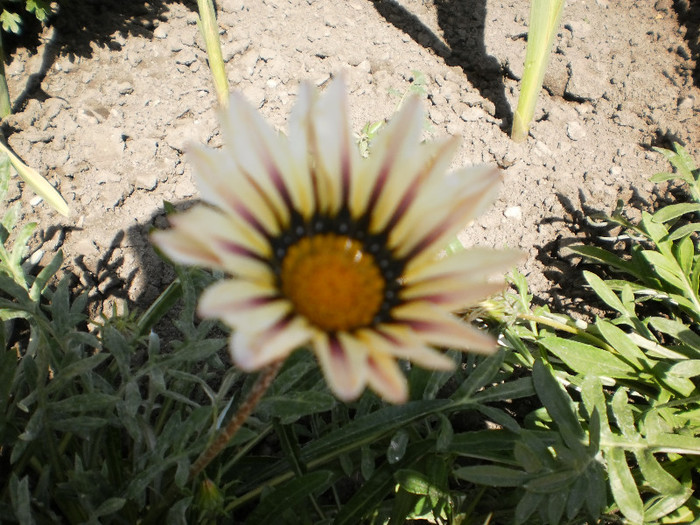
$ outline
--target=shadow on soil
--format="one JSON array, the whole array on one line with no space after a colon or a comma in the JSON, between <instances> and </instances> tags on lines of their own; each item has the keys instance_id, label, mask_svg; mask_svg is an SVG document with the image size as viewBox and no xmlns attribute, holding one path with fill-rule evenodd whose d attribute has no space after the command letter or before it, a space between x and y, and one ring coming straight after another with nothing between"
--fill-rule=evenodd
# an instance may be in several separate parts
<instances>
[{"instance_id":1,"label":"shadow on soil","mask_svg":"<svg viewBox=\"0 0 700 525\"><path fill-rule=\"evenodd\" d=\"M147 2L140 0L82 0L77 1L62 2L58 14L49 20L48 26L53 29L50 39L43 48L43 55L40 69L27 77L26 85L21 94L14 96L13 112L19 112L30 99L45 100L49 97L41 88L41 84L49 70L59 56L67 56L72 61L91 57L95 46L101 48L107 47L114 50L122 49L115 35L124 37L138 35L153 39L153 32L159 21L163 20L169 4L180 3L197 12L196 0L151 0ZM20 47L25 47L34 55L42 42L42 26L35 18L25 17L22 34L18 35L7 34L4 42L5 54L8 59Z\"/></svg>"},{"instance_id":2,"label":"shadow on soil","mask_svg":"<svg viewBox=\"0 0 700 525\"><path fill-rule=\"evenodd\" d=\"M437 11L439 25L444 35L446 44L413 14L393 0L371 0L378 13L394 26L408 35L415 41L444 59L448 65L460 67L469 81L479 92L481 96L491 101L495 107L495 117L502 120L501 129L510 130L513 114L505 95L505 88L502 69L497 59L487 54L484 42L484 34L486 10L486 0L434 0Z\"/></svg>"},{"instance_id":3,"label":"shadow on soil","mask_svg":"<svg viewBox=\"0 0 700 525\"><path fill-rule=\"evenodd\" d=\"M700 87L700 2L697 0L674 0L673 5L678 17L679 21L686 29L685 38L691 51L692 58L695 63L695 67L693 71L693 78L695 86Z\"/></svg>"}]
</instances>

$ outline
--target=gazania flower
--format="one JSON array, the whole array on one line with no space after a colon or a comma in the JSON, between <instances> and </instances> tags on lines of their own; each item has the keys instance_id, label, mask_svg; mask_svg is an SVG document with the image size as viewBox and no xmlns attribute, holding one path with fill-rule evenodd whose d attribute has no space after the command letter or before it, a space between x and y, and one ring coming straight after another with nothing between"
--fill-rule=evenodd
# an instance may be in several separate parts
<instances>
[{"instance_id":1,"label":"gazania flower","mask_svg":"<svg viewBox=\"0 0 700 525\"><path fill-rule=\"evenodd\" d=\"M434 347L449 347L488 353L496 347L492 338L451 314L503 288L502 282L493 283L486 278L511 267L518 259L517 253L475 249L449 256L440 256L453 236L493 200L499 178L493 169L469 169L445 174L458 142L453 138L431 143L421 143L423 116L418 98L409 99L373 144L369 158L361 158L349 127L345 90L342 81L334 81L320 98L312 87L303 85L289 123L289 136L278 135L240 95L233 94L228 110L221 112L221 128L226 145L221 151L194 146L189 153L204 203L171 218L172 229L153 234L153 241L174 261L222 270L229 276L207 288L201 297L197 311L205 318L218 318L233 329L229 351L236 365L251 372L285 357L303 345L315 352L331 390L344 401L356 398L367 385L391 403L407 399L407 384L397 360L406 360L431 369L451 369L455 363Z\"/></svg>"}]
</instances>

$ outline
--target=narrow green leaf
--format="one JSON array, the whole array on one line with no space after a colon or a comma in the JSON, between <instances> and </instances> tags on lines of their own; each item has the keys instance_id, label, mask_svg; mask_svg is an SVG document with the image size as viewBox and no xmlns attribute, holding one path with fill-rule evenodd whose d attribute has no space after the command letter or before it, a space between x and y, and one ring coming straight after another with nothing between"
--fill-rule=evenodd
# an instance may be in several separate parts
<instances>
[{"instance_id":1,"label":"narrow green leaf","mask_svg":"<svg viewBox=\"0 0 700 525\"><path fill-rule=\"evenodd\" d=\"M642 274L636 266L630 262L626 261L602 248L591 246L579 245L581 246L572 246L568 248L571 251L594 261L607 265L636 277L642 280Z\"/></svg>"},{"instance_id":2,"label":"narrow green leaf","mask_svg":"<svg viewBox=\"0 0 700 525\"><path fill-rule=\"evenodd\" d=\"M375 471L372 477L358 489L339 511L332 525L354 525L360 523L364 523L363 518L371 513L388 495L392 493L395 485L394 473L400 470L411 469L416 462L423 458L428 451L434 448L434 442L427 440L409 446L406 453L401 461L394 465L385 463Z\"/></svg>"},{"instance_id":3,"label":"narrow green leaf","mask_svg":"<svg viewBox=\"0 0 700 525\"><path fill-rule=\"evenodd\" d=\"M117 396L93 392L92 393L76 394L59 401L51 403L49 406L52 417L62 418L66 413L96 411L107 411L121 399Z\"/></svg>"},{"instance_id":4,"label":"narrow green leaf","mask_svg":"<svg viewBox=\"0 0 700 525\"><path fill-rule=\"evenodd\" d=\"M522 486L530 492L543 493L547 493L551 494L563 491L577 478L578 474L575 470L567 469L540 475L533 477Z\"/></svg>"},{"instance_id":5,"label":"narrow green leaf","mask_svg":"<svg viewBox=\"0 0 700 525\"><path fill-rule=\"evenodd\" d=\"M516 440L516 435L504 430L482 430L455 434L450 445L446 451L461 456L493 461L517 466L518 463L512 459L512 453Z\"/></svg>"},{"instance_id":6,"label":"narrow green leaf","mask_svg":"<svg viewBox=\"0 0 700 525\"><path fill-rule=\"evenodd\" d=\"M473 402L483 403L518 399L533 396L535 393L531 377L523 377L518 379L495 385L479 392L472 397Z\"/></svg>"},{"instance_id":7,"label":"narrow green leaf","mask_svg":"<svg viewBox=\"0 0 700 525\"><path fill-rule=\"evenodd\" d=\"M659 317L651 317L648 321L654 329L671 336L682 342L698 352L700 358L700 337L687 326L681 322L674 319L671 319Z\"/></svg>"},{"instance_id":8,"label":"narrow green leaf","mask_svg":"<svg viewBox=\"0 0 700 525\"><path fill-rule=\"evenodd\" d=\"M600 319L595 323L603 336L613 348L618 351L623 358L639 370L644 370L650 364L648 359L644 353L631 341L626 333L622 330L608 321Z\"/></svg>"},{"instance_id":9,"label":"narrow green leaf","mask_svg":"<svg viewBox=\"0 0 700 525\"><path fill-rule=\"evenodd\" d=\"M634 478L628 466L624 450L617 448L611 448L605 450L604 454L608 468L609 483L612 494L621 512L631 523L640 524L644 522L644 516L643 503L638 491Z\"/></svg>"},{"instance_id":10,"label":"narrow green leaf","mask_svg":"<svg viewBox=\"0 0 700 525\"><path fill-rule=\"evenodd\" d=\"M700 359L690 359L688 360L681 361L671 366L668 370L669 373L676 376L684 378L689 378L696 377L700 376Z\"/></svg>"},{"instance_id":11,"label":"narrow green leaf","mask_svg":"<svg viewBox=\"0 0 700 525\"><path fill-rule=\"evenodd\" d=\"M519 525L526 522L531 515L541 507L545 500L545 494L537 494L529 492L525 492L517 504L515 511L515 521L516 525Z\"/></svg>"},{"instance_id":12,"label":"narrow green leaf","mask_svg":"<svg viewBox=\"0 0 700 525\"><path fill-rule=\"evenodd\" d=\"M529 26L523 77L521 81L521 90L516 111L514 115L511 137L515 142L523 142L527 137L529 128L533 117L538 95L542 85L552 46L559 24L564 4L564 0L533 0L531 4Z\"/></svg>"},{"instance_id":13,"label":"narrow green leaf","mask_svg":"<svg viewBox=\"0 0 700 525\"><path fill-rule=\"evenodd\" d=\"M455 469L453 473L456 477L470 482L476 484L497 487L519 487L528 481L531 475L523 471L495 465L477 465L475 466L468 466Z\"/></svg>"},{"instance_id":14,"label":"narrow green leaf","mask_svg":"<svg viewBox=\"0 0 700 525\"><path fill-rule=\"evenodd\" d=\"M631 407L629 406L626 388L622 387L617 389L613 397L611 405L612 411L615 417L616 422L623 435L627 437L635 437L639 435L635 426L634 418Z\"/></svg>"},{"instance_id":15,"label":"narrow green leaf","mask_svg":"<svg viewBox=\"0 0 700 525\"><path fill-rule=\"evenodd\" d=\"M571 399L546 366L538 359L533 368L533 381L537 394L553 421L555 421L562 437L567 446L574 451L585 454L584 444L585 435L580 423Z\"/></svg>"},{"instance_id":16,"label":"narrow green leaf","mask_svg":"<svg viewBox=\"0 0 700 525\"><path fill-rule=\"evenodd\" d=\"M10 475L10 498L16 518L21 525L29 525L35 523L31 509L31 495L29 489L29 477L26 476L19 480L14 472Z\"/></svg>"},{"instance_id":17,"label":"narrow green leaf","mask_svg":"<svg viewBox=\"0 0 700 525\"><path fill-rule=\"evenodd\" d=\"M585 375L595 375L601 377L637 379L637 373L630 365L605 350L583 343L557 337L546 337L539 341L542 346L560 359L575 372Z\"/></svg>"},{"instance_id":18,"label":"narrow green leaf","mask_svg":"<svg viewBox=\"0 0 700 525\"><path fill-rule=\"evenodd\" d=\"M615 310L626 316L627 311L615 292L599 277L592 272L584 271L583 274L588 283L596 293L604 302Z\"/></svg>"},{"instance_id":19,"label":"narrow green leaf","mask_svg":"<svg viewBox=\"0 0 700 525\"><path fill-rule=\"evenodd\" d=\"M110 357L107 353L99 353L85 358L81 359L62 369L47 386L47 393L59 391L69 382L74 378L90 371Z\"/></svg>"},{"instance_id":20,"label":"narrow green leaf","mask_svg":"<svg viewBox=\"0 0 700 525\"><path fill-rule=\"evenodd\" d=\"M332 471L320 470L297 477L277 487L265 497L246 519L247 525L275 523L284 512L301 504L308 505L307 497L317 491L323 490L329 486L335 475Z\"/></svg>"},{"instance_id":21,"label":"narrow green leaf","mask_svg":"<svg viewBox=\"0 0 700 525\"><path fill-rule=\"evenodd\" d=\"M399 429L392 437L386 452L387 461L391 464L394 464L401 460L405 454L410 439L408 432L404 429Z\"/></svg>"},{"instance_id":22,"label":"narrow green leaf","mask_svg":"<svg viewBox=\"0 0 700 525\"><path fill-rule=\"evenodd\" d=\"M670 204L665 206L652 215L652 220L657 223L664 223L682 216L683 215L689 213L700 212L700 203L679 203L675 204Z\"/></svg>"},{"instance_id":23,"label":"narrow green leaf","mask_svg":"<svg viewBox=\"0 0 700 525\"><path fill-rule=\"evenodd\" d=\"M0 151L8 156L13 166L22 179L32 188L34 192L42 198L62 215L68 217L70 214L69 206L57 190L43 177L37 172L25 164L0 141ZM8 12L4 10L3 15ZM5 25L3 19L3 26Z\"/></svg>"},{"instance_id":24,"label":"narrow green leaf","mask_svg":"<svg viewBox=\"0 0 700 525\"><path fill-rule=\"evenodd\" d=\"M108 499L101 503L94 513L94 517L101 517L110 515L121 510L126 502L126 498L113 497Z\"/></svg>"},{"instance_id":25,"label":"narrow green leaf","mask_svg":"<svg viewBox=\"0 0 700 525\"><path fill-rule=\"evenodd\" d=\"M690 238L686 237L674 245L674 252L677 261L682 271L688 276L692 270L693 260L695 253L695 247L693 242Z\"/></svg>"},{"instance_id":26,"label":"narrow green leaf","mask_svg":"<svg viewBox=\"0 0 700 525\"><path fill-rule=\"evenodd\" d=\"M493 381L499 371L505 357L505 351L502 349L485 359L475 368L469 374L467 378L450 398L461 402L465 401L483 387Z\"/></svg>"},{"instance_id":27,"label":"narrow green leaf","mask_svg":"<svg viewBox=\"0 0 700 525\"><path fill-rule=\"evenodd\" d=\"M282 396L266 397L261 401L258 407L259 412L272 416L279 417L283 424L290 424L307 415L329 411L336 403L334 396L327 392L307 391L288 393Z\"/></svg>"},{"instance_id":28,"label":"narrow green leaf","mask_svg":"<svg viewBox=\"0 0 700 525\"><path fill-rule=\"evenodd\" d=\"M700 231L700 223L689 223L691 224L686 224L679 227L670 232L668 238L669 241L675 241L682 238L686 237L695 232Z\"/></svg>"}]
</instances>

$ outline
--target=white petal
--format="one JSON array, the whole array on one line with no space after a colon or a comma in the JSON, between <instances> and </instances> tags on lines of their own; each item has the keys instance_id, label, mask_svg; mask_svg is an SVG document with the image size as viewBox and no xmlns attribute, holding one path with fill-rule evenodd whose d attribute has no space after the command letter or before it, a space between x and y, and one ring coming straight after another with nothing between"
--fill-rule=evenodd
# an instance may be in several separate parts
<instances>
[{"instance_id":1,"label":"white petal","mask_svg":"<svg viewBox=\"0 0 700 525\"><path fill-rule=\"evenodd\" d=\"M407 302L412 301L426 302L439 305L445 310L454 311L472 305L501 291L506 287L505 282L472 282L449 278L444 279L437 279L405 286L401 291L400 295L401 299Z\"/></svg>"},{"instance_id":2,"label":"white petal","mask_svg":"<svg viewBox=\"0 0 700 525\"><path fill-rule=\"evenodd\" d=\"M198 314L205 318L219 318L226 324L236 329L241 328L247 332L261 332L276 323L290 312L292 307L288 300L280 299L277 289L273 286L235 279L229 279L212 284L202 293L198 306Z\"/></svg>"},{"instance_id":3,"label":"white petal","mask_svg":"<svg viewBox=\"0 0 700 525\"><path fill-rule=\"evenodd\" d=\"M257 370L273 362L286 357L293 351L311 340L314 331L306 322L297 317L290 320L285 319L280 321L275 325L261 332L247 332L243 330L236 331L231 338L229 348L231 356L235 364L245 371L252 371Z\"/></svg>"},{"instance_id":4,"label":"white petal","mask_svg":"<svg viewBox=\"0 0 700 525\"><path fill-rule=\"evenodd\" d=\"M196 145L187 148L187 160L192 163L201 195L204 200L238 217L247 225L251 235L267 234L272 235L279 233L283 215L275 208L270 200L266 200L261 193L261 189L254 186L246 175L242 173L229 151L219 151Z\"/></svg>"},{"instance_id":5,"label":"white petal","mask_svg":"<svg viewBox=\"0 0 700 525\"><path fill-rule=\"evenodd\" d=\"M261 188L262 192L285 221L289 220L289 213L294 204L287 183L289 176L288 168L293 159L286 138L276 133L240 93L234 93L230 99L229 108L222 114L221 127L227 146L241 171Z\"/></svg>"},{"instance_id":6,"label":"white petal","mask_svg":"<svg viewBox=\"0 0 700 525\"><path fill-rule=\"evenodd\" d=\"M319 199L318 206L321 211L331 214L338 212L342 205L349 200L350 185L353 171L358 162L359 155L350 130L346 92L342 78L338 78L331 83L324 94L313 107L313 145L312 152L317 162L317 172L319 188Z\"/></svg>"},{"instance_id":7,"label":"white petal","mask_svg":"<svg viewBox=\"0 0 700 525\"><path fill-rule=\"evenodd\" d=\"M365 387L367 379L367 349L352 336L342 333L337 336L329 336L324 333L319 333L314 339L314 349L329 387L340 400L349 401L357 398Z\"/></svg>"},{"instance_id":8,"label":"white petal","mask_svg":"<svg viewBox=\"0 0 700 525\"><path fill-rule=\"evenodd\" d=\"M452 370L456 367L454 361L445 354L416 342L421 338L405 326L386 325L381 327L361 331L358 336L370 349L370 355L381 353L399 359L407 360L427 369L442 370Z\"/></svg>"},{"instance_id":9,"label":"white petal","mask_svg":"<svg viewBox=\"0 0 700 525\"><path fill-rule=\"evenodd\" d=\"M314 193L314 177L310 161L310 153L314 130L311 115L312 107L315 102L316 96L315 90L309 83L301 83L296 103L290 115L289 122L289 139L290 153L293 159L294 179L290 184L298 210L308 221L316 211L316 199Z\"/></svg>"},{"instance_id":10,"label":"white petal","mask_svg":"<svg viewBox=\"0 0 700 525\"><path fill-rule=\"evenodd\" d=\"M406 402L408 398L408 388L407 381L405 376L394 359L384 354L373 354L368 360L368 382L371 388L387 401L398 404Z\"/></svg>"},{"instance_id":11,"label":"white petal","mask_svg":"<svg viewBox=\"0 0 700 525\"><path fill-rule=\"evenodd\" d=\"M422 340L431 345L485 353L491 353L497 349L496 341L489 335L456 318L450 314L430 304L414 302L399 306L392 310L392 315L398 323L403 323L417 334Z\"/></svg>"},{"instance_id":12,"label":"white petal","mask_svg":"<svg viewBox=\"0 0 700 525\"><path fill-rule=\"evenodd\" d=\"M274 279L267 262L269 246L260 246L250 236L246 226L239 226L228 216L218 211L199 204L183 213L172 215L169 219L174 229L154 235L154 241L170 256L179 262L186 262L190 264L204 264L192 260L197 250L204 260L216 261L205 266L222 269L230 273L256 280L268 282Z\"/></svg>"},{"instance_id":13,"label":"white petal","mask_svg":"<svg viewBox=\"0 0 700 525\"><path fill-rule=\"evenodd\" d=\"M411 283L416 283L436 279L442 279L448 277L458 280L465 280L471 282L482 280L492 275L500 275L504 272L510 270L523 259L524 253L518 250L509 249L495 250L490 248L475 247L450 255L446 256L438 260L433 260L419 266L410 261L404 272L404 278Z\"/></svg>"},{"instance_id":14,"label":"white petal","mask_svg":"<svg viewBox=\"0 0 700 525\"><path fill-rule=\"evenodd\" d=\"M417 258L431 258L451 240L454 235L496 198L499 188L498 183L500 179L495 170L473 169L459 174L450 175L440 184L433 184L425 189L410 210L391 232L389 241L390 245L397 247L396 255L400 257Z\"/></svg>"}]
</instances>

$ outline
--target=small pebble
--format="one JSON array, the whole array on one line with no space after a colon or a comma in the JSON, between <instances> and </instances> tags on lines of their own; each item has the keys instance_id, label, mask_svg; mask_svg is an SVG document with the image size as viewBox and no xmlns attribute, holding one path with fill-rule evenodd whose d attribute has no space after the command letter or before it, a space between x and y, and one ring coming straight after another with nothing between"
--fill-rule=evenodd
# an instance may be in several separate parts
<instances>
[{"instance_id":1,"label":"small pebble","mask_svg":"<svg viewBox=\"0 0 700 525\"><path fill-rule=\"evenodd\" d=\"M572 121L567 124L567 135L571 140L576 141L583 139L586 135L585 129L581 125L581 124L576 121Z\"/></svg>"},{"instance_id":2,"label":"small pebble","mask_svg":"<svg viewBox=\"0 0 700 525\"><path fill-rule=\"evenodd\" d=\"M504 216L508 218L519 220L522 218L522 210L520 206L511 206L513 207L508 207L504 212Z\"/></svg>"}]
</instances>

